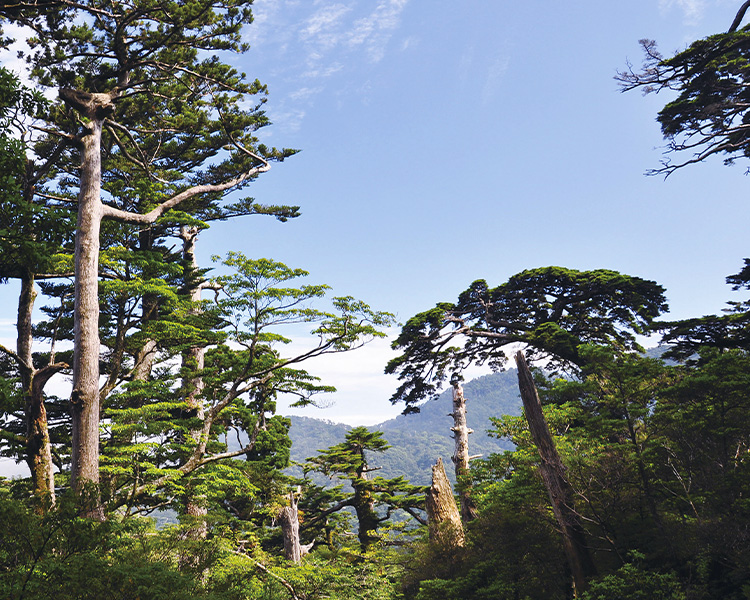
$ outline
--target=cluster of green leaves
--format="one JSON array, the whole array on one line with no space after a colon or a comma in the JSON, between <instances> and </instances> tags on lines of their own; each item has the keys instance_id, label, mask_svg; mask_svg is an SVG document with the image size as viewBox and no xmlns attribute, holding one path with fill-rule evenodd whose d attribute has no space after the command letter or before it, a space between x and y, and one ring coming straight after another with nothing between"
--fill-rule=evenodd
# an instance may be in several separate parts
<instances>
[{"instance_id":1,"label":"cluster of green leaves","mask_svg":"<svg viewBox=\"0 0 750 600\"><path fill-rule=\"evenodd\" d=\"M533 351L562 365L581 366L583 359L576 350L583 343L609 344L624 350L638 348L634 335L645 331L653 319L667 309L663 287L653 282L607 270L579 271L557 267L548 267L521 272L493 289L483 280L477 281L460 294L457 303L442 303L409 319L392 346L403 352L387 364L386 373L397 373L402 383L392 398L393 402L404 401L408 410L414 409L418 402L432 395L447 378L457 376L470 364L487 364L494 368L502 368L507 360L505 350L510 343L525 343Z\"/></svg>"},{"instance_id":2,"label":"cluster of green leaves","mask_svg":"<svg viewBox=\"0 0 750 600\"><path fill-rule=\"evenodd\" d=\"M252 542L252 533L217 522L208 538L197 541L186 536L189 526L172 526L156 531L151 520L142 518L110 519L102 523L78 517L71 498L63 498L57 510L42 516L29 509L21 499L9 497L8 486L2 485L0 493L0 526L3 532L3 543L0 549L0 595L9 600L31 600L51 598L78 600L109 598L116 600L169 600L188 597L200 600L287 600L293 595L308 600L361 598L365 600L385 600L396 596L401 568L396 556L377 549L366 561L360 555L324 549L298 566L279 561L256 546L240 551L236 549Z\"/></svg>"}]
</instances>

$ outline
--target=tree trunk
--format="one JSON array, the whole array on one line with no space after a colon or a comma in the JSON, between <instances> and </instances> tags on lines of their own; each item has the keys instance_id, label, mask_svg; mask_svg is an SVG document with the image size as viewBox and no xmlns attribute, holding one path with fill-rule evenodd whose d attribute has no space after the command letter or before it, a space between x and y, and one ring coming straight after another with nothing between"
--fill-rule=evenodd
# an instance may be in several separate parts
<instances>
[{"instance_id":1,"label":"tree trunk","mask_svg":"<svg viewBox=\"0 0 750 600\"><path fill-rule=\"evenodd\" d=\"M186 406L190 413L202 422L205 418L202 395L205 384L201 372L205 366L205 346L192 346L182 356L183 373L191 373L182 380L182 391ZM201 299L201 285L195 276L198 271L197 260L195 256L195 245L199 231L197 227L182 227L179 235L183 239L184 290L195 305L190 311L194 314L198 310L197 305ZM205 498L195 494L193 490L189 487L186 502L186 511L194 520L194 531L190 534L195 538L207 536L207 529L205 518L208 514ZM202 431L198 429L190 432L190 436L196 444L200 442Z\"/></svg>"},{"instance_id":2,"label":"tree trunk","mask_svg":"<svg viewBox=\"0 0 750 600\"><path fill-rule=\"evenodd\" d=\"M278 516L282 531L284 547L284 555L286 559L298 564L300 563L302 554L300 542L299 530L298 505L293 492L289 492L289 501L290 505L281 509Z\"/></svg>"},{"instance_id":3,"label":"tree trunk","mask_svg":"<svg viewBox=\"0 0 750 600\"><path fill-rule=\"evenodd\" d=\"M352 505L354 507L358 524L358 538L360 542L361 549L365 552L369 550L379 539L377 532L378 527L381 523L381 519L375 511L375 500L370 489L368 481L369 481L364 459L362 462L363 468L356 473L356 478L351 482L354 490L354 494ZM358 451L364 453L363 448Z\"/></svg>"},{"instance_id":4,"label":"tree trunk","mask_svg":"<svg viewBox=\"0 0 750 600\"><path fill-rule=\"evenodd\" d=\"M565 470L543 413L537 390L531 373L523 353L519 351L514 358L518 367L519 386L525 414L532 437L540 456L540 471L551 502L553 512L563 537L563 545L567 561L573 578L574 596L578 597L586 590L588 578L596 574L595 568L585 541L584 531L574 507L574 493L565 476Z\"/></svg>"},{"instance_id":5,"label":"tree trunk","mask_svg":"<svg viewBox=\"0 0 750 600\"><path fill-rule=\"evenodd\" d=\"M429 536L431 541L453 547L462 547L466 544L461 518L450 483L446 475L442 460L439 458L436 464L432 468L432 484L426 495L425 504L428 517Z\"/></svg>"},{"instance_id":6,"label":"tree trunk","mask_svg":"<svg viewBox=\"0 0 750 600\"><path fill-rule=\"evenodd\" d=\"M98 326L99 314L98 289L98 263L100 243L100 228L103 215L103 209L100 197L101 171L101 145L102 119L94 118L89 122L87 131L82 140L82 157L75 253L74 359L73 370L73 388L71 398L72 430L71 483L74 492L87 495L84 511L90 517L103 518L99 492L99 365L100 347Z\"/></svg>"},{"instance_id":7,"label":"tree trunk","mask_svg":"<svg viewBox=\"0 0 750 600\"><path fill-rule=\"evenodd\" d=\"M19 297L17 327L17 354L24 364L19 366L25 409L26 429L26 460L31 473L33 492L41 510L45 507L55 505L54 474L46 410L44 405L43 386L54 372L41 374L33 367L32 342L32 315L36 294L34 287L34 275L26 269L21 278L21 291Z\"/></svg>"},{"instance_id":8,"label":"tree trunk","mask_svg":"<svg viewBox=\"0 0 750 600\"><path fill-rule=\"evenodd\" d=\"M470 496L470 484L468 480L469 472L469 455L468 436L474 431L467 426L466 409L466 402L462 387L459 382L453 382L453 411L450 416L455 420L452 428L455 445L454 453L452 460L454 464L462 518L465 523L475 519L477 515L477 509Z\"/></svg>"}]
</instances>

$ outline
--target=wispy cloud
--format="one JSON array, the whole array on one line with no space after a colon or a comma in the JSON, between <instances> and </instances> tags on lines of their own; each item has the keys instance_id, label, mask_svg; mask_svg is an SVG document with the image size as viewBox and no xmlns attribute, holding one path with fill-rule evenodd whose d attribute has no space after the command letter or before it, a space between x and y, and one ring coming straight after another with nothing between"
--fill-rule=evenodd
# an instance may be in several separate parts
<instances>
[{"instance_id":1,"label":"wispy cloud","mask_svg":"<svg viewBox=\"0 0 750 600\"><path fill-rule=\"evenodd\" d=\"M320 377L323 383L337 387L337 392L328 396L324 395L316 399L320 409L297 409L289 408L287 403L293 401L293 398L279 398L279 412L283 414L298 414L313 417L330 419L354 425L371 425L392 418L402 410L403 406L393 407L388 400L398 386L395 376L386 377L382 375L385 364L395 356L388 339L377 339L357 350L341 354L325 355L306 362L305 367L311 373ZM311 342L309 338L295 338L292 343L295 349L309 349Z\"/></svg>"},{"instance_id":2,"label":"wispy cloud","mask_svg":"<svg viewBox=\"0 0 750 600\"><path fill-rule=\"evenodd\" d=\"M363 18L358 19L354 24L354 28L350 31L347 42L350 47L364 46L371 62L379 62L384 57L387 45L394 31L398 27L401 14L409 0L382 0L371 14Z\"/></svg>"},{"instance_id":3,"label":"wispy cloud","mask_svg":"<svg viewBox=\"0 0 750 600\"><path fill-rule=\"evenodd\" d=\"M403 51L416 41L411 38L392 45L392 38L400 25L408 0L304 0L256 0L254 6L255 22L248 32L248 40L260 55L271 56L274 74L281 78L295 90L288 93L283 111L290 112L287 108L293 105L299 107L298 114L303 114L310 107L316 96L332 86L337 75L354 69L364 72L363 63L375 64L383 60L391 47L396 51ZM274 111L273 120L280 124L279 111ZM342 90L333 90L338 95Z\"/></svg>"},{"instance_id":4,"label":"wispy cloud","mask_svg":"<svg viewBox=\"0 0 750 600\"><path fill-rule=\"evenodd\" d=\"M659 9L663 12L676 8L682 11L685 23L693 25L698 23L702 17L706 8L706 4L705 0L659 0Z\"/></svg>"},{"instance_id":5,"label":"wispy cloud","mask_svg":"<svg viewBox=\"0 0 750 600\"><path fill-rule=\"evenodd\" d=\"M294 133L300 130L306 114L305 110L301 108L286 105L289 104L285 102L273 111L272 120L276 124L274 128L287 133ZM273 132L266 132L264 139L269 139L273 136Z\"/></svg>"},{"instance_id":6,"label":"wispy cloud","mask_svg":"<svg viewBox=\"0 0 750 600\"><path fill-rule=\"evenodd\" d=\"M313 87L315 88L308 87L304 87L292 93L288 96L293 100L304 100L313 96L317 94L322 91L322 87Z\"/></svg>"},{"instance_id":7,"label":"wispy cloud","mask_svg":"<svg viewBox=\"0 0 750 600\"><path fill-rule=\"evenodd\" d=\"M510 58L507 53L502 53L496 57L489 67L487 73L481 96L481 103L485 106L489 104L495 96L500 88L502 80L509 66Z\"/></svg>"},{"instance_id":8,"label":"wispy cloud","mask_svg":"<svg viewBox=\"0 0 750 600\"><path fill-rule=\"evenodd\" d=\"M346 24L344 18L354 7L341 4L329 4L322 7L307 19L300 33L301 40L313 42L319 50L328 50L341 43L342 37L346 36Z\"/></svg>"}]
</instances>

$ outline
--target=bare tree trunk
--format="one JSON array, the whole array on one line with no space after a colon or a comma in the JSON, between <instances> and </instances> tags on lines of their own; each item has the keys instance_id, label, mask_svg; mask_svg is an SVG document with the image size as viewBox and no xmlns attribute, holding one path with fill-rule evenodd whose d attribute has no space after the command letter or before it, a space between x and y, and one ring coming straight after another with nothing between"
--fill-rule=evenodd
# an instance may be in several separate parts
<instances>
[{"instance_id":1,"label":"bare tree trunk","mask_svg":"<svg viewBox=\"0 0 750 600\"><path fill-rule=\"evenodd\" d=\"M432 484L426 495L425 503L428 521L430 540L439 543L454 547L463 547L466 543L460 514L453 493L450 482L447 478L442 460L440 457L432 468Z\"/></svg>"},{"instance_id":2,"label":"bare tree trunk","mask_svg":"<svg viewBox=\"0 0 750 600\"><path fill-rule=\"evenodd\" d=\"M282 508L279 513L278 518L281 526L284 546L284 557L298 565L301 561L302 551L301 549L299 530L298 505L293 492L289 492L289 506Z\"/></svg>"},{"instance_id":3,"label":"bare tree trunk","mask_svg":"<svg viewBox=\"0 0 750 600\"><path fill-rule=\"evenodd\" d=\"M470 485L468 480L469 472L469 453L468 436L474 431L467 426L466 409L466 401L461 384L456 380L453 384L453 411L450 416L455 420L452 428L455 445L454 453L452 460L454 464L462 518L465 523L477 518L477 509L470 495Z\"/></svg>"},{"instance_id":4,"label":"bare tree trunk","mask_svg":"<svg viewBox=\"0 0 750 600\"><path fill-rule=\"evenodd\" d=\"M87 495L84 511L90 517L103 518L99 492L99 367L100 345L98 326L99 314L98 289L98 263L100 243L100 228L103 215L103 209L100 197L101 169L101 153L100 149L103 119L92 117L82 141L82 156L75 252L74 360L73 369L73 388L71 398L72 430L71 483L74 492Z\"/></svg>"},{"instance_id":5,"label":"bare tree trunk","mask_svg":"<svg viewBox=\"0 0 750 600\"><path fill-rule=\"evenodd\" d=\"M523 354L520 350L514 357L518 368L519 387L526 417L532 437L540 456L540 471L551 502L553 512L562 533L564 550L573 580L574 596L578 597L587 589L587 579L597 573L585 541L584 531L574 507L574 493L565 476L565 470L543 413L537 390L531 373Z\"/></svg>"},{"instance_id":6,"label":"bare tree trunk","mask_svg":"<svg viewBox=\"0 0 750 600\"><path fill-rule=\"evenodd\" d=\"M182 386L184 398L188 409L198 419L202 422L205 418L202 398L202 394L205 384L201 372L205 366L205 346L192 346L182 355L182 365L184 372L194 374L184 378ZM201 282L196 279L198 268L195 252L195 245L199 231L198 227L181 227L180 236L183 241L184 289L192 303L196 305L191 311L195 314L199 309L197 305L201 299ZM208 532L205 519L208 513L205 498L195 494L193 490L189 488L186 503L186 513L195 521L190 535L194 538L205 537ZM195 443L200 443L201 429L189 432Z\"/></svg>"}]
</instances>

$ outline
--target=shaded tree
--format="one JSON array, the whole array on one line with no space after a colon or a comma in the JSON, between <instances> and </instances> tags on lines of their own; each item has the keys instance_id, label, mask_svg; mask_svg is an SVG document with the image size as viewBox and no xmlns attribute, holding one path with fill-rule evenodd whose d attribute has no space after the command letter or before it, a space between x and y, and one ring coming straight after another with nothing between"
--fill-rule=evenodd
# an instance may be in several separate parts
<instances>
[{"instance_id":1,"label":"shaded tree","mask_svg":"<svg viewBox=\"0 0 750 600\"><path fill-rule=\"evenodd\" d=\"M64 276L67 263L65 255L71 224L69 211L33 203L34 188L42 173L50 170L52 160L43 161L41 167L34 169L34 160L27 157L27 122L43 114L48 104L42 95L21 85L17 77L4 68L0 72L0 170L2 174L0 208L0 280L17 279L20 284L16 325L16 349L0 346L13 365L5 372L7 376L18 378L16 400L4 410L10 417L4 432L6 437L24 448L24 457L31 473L33 494L42 504L52 505L55 501L53 465L47 414L44 399L44 388L51 377L67 367L67 363L56 361L54 352L43 358L32 354L32 314L37 296L36 281Z\"/></svg>"},{"instance_id":2,"label":"shaded tree","mask_svg":"<svg viewBox=\"0 0 750 600\"><path fill-rule=\"evenodd\" d=\"M269 167L269 160L279 159L289 154L259 146L252 133L267 122L258 104L248 110L241 107L242 102L266 91L259 82L248 83L243 75L219 60L217 52L246 50L241 40L241 27L252 20L248 2L241 0L218 3L199 0L155 5L138 1L116 4L105 2L59 2L52 6L34 3L2 6L4 18L31 28L36 35L29 39L31 73L41 85L57 89L62 102L53 112L46 133L51 145L81 166L73 181L58 180L63 189L72 183L78 199L75 262L75 343L72 396L73 432L71 476L75 490L98 484L99 371L98 294L98 264L102 221L108 219L140 226L152 225L167 211L203 194L218 197L231 190L240 188ZM121 186L117 196L111 196L103 183L103 156L113 156L155 184L146 204L133 205Z\"/></svg>"}]
</instances>

